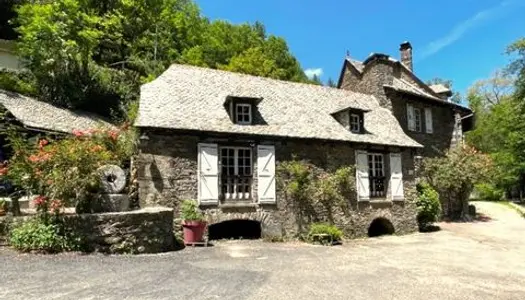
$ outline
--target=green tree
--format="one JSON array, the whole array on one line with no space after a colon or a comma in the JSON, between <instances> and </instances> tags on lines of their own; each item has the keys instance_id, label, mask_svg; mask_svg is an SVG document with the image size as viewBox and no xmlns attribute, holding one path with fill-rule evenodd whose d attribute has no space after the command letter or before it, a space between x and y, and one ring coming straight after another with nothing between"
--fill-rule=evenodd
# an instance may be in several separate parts
<instances>
[{"instance_id":1,"label":"green tree","mask_svg":"<svg viewBox=\"0 0 525 300\"><path fill-rule=\"evenodd\" d=\"M124 118L126 106L138 98L139 84L152 80L173 63L183 63L212 68L217 68L291 81L308 82L301 67L282 38L267 35L262 23L235 25L225 21L210 21L202 16L197 5L192 0L111 0L107 1L85 0L58 0L49 2L41 1L32 1L22 6L18 11L19 53L36 79L37 90L43 99L57 105L85 110L117 118Z\"/></svg>"}]
</instances>

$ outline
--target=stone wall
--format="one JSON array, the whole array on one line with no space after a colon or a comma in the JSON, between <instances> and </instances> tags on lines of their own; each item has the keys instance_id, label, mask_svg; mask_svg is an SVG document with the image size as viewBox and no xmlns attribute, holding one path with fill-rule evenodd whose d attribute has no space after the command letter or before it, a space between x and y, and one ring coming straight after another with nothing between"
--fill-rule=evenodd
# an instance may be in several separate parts
<instances>
[{"instance_id":1,"label":"stone wall","mask_svg":"<svg viewBox=\"0 0 525 300\"><path fill-rule=\"evenodd\" d=\"M160 207L150 207L140 210L123 212L92 214L80 214L64 215L64 221L65 227L68 231L72 232L82 240L82 248L86 251L91 252L91 251L114 254L119 253L156 253L169 251L174 249L175 245L173 226L174 215L172 209ZM0 238L8 236L10 228L37 216L33 215L31 216L17 217L5 216L0 218Z\"/></svg>"},{"instance_id":2,"label":"stone wall","mask_svg":"<svg viewBox=\"0 0 525 300\"><path fill-rule=\"evenodd\" d=\"M197 144L201 142L208 143L228 144L233 143L251 145L255 163L257 144L274 144L276 151L276 164L296 158L305 159L322 169L332 171L342 166L355 166L355 151L358 147L375 152L397 152L401 149L356 145L308 140L277 139L273 140L255 140L251 137L228 139L218 135L200 136L184 135L173 132L151 131L144 131L149 139L141 141L139 157L137 161L140 206L162 205L174 208L176 216L182 199L197 199ZM332 212L334 221L344 229L348 236L353 237L365 236L369 225L374 218L386 215L396 227L396 232L405 233L416 231L415 208L413 204L415 192L414 179L413 151L408 149L402 151L404 183L406 201L397 203L384 199L374 202L357 202L356 197L349 200L349 210L336 210ZM233 203L222 203L217 206L202 206L209 224L231 220L242 219L256 220L261 223L263 235L272 236L276 235L290 237L295 236L305 229L304 226L313 221L328 221L327 211L322 207L314 207L316 220L303 220L298 216L297 209L285 195L281 189L277 186L277 203L273 205L260 205L256 203L237 205ZM257 181L254 175L253 191L255 200L257 192Z\"/></svg>"},{"instance_id":3,"label":"stone wall","mask_svg":"<svg viewBox=\"0 0 525 300\"><path fill-rule=\"evenodd\" d=\"M156 253L169 251L174 249L173 218L173 210L161 207L150 207L139 210L124 212L93 214L69 215L65 216L65 225L84 239L86 250L107 253Z\"/></svg>"},{"instance_id":4,"label":"stone wall","mask_svg":"<svg viewBox=\"0 0 525 300\"><path fill-rule=\"evenodd\" d=\"M452 146L451 142L454 135L455 125L455 113L453 109L448 106L435 104L430 101L423 101L416 97L408 95L401 95L391 91L388 95L393 104L393 113L396 118L407 135L424 146L424 150L419 150L422 155L426 157L433 157L442 155ZM419 108L421 112L422 122L422 132L409 131L407 119L407 104L411 104L415 108ZM426 125L424 108L432 108L433 133L426 133L425 127Z\"/></svg>"},{"instance_id":5,"label":"stone wall","mask_svg":"<svg viewBox=\"0 0 525 300\"><path fill-rule=\"evenodd\" d=\"M391 85L393 82L393 66L388 61L380 60L376 60L368 63L366 66L363 73L360 73L354 70L353 67L346 64L342 82L340 88L343 89L366 94L374 95L378 100L381 106L390 109L392 108L391 103L386 94L384 87L385 83Z\"/></svg>"}]
</instances>

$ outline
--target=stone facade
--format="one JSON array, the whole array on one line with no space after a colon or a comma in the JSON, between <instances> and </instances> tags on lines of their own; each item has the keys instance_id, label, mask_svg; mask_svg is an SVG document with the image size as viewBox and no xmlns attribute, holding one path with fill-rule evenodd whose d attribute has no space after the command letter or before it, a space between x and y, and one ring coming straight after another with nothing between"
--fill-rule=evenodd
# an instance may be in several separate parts
<instances>
[{"instance_id":1,"label":"stone facade","mask_svg":"<svg viewBox=\"0 0 525 300\"><path fill-rule=\"evenodd\" d=\"M431 94L432 92L429 87L400 65L395 63L387 58L381 58L381 57L367 63L362 73L358 72L350 63L345 63L341 80L340 88L357 92L374 95L379 101L381 106L391 110L401 125L406 134L424 146L424 150L420 154L427 157L431 157L441 155L459 140L463 139L457 135L461 133L461 122L457 122L458 112L445 103L440 103L437 101L420 97L413 95L396 92L384 87L387 85L392 85L393 79L396 78L402 79L419 88ZM424 131L425 119L424 113L422 116L423 132L417 132L409 131L407 121L407 104L411 104L423 112L424 108L431 108L433 120L433 133L427 133Z\"/></svg>"},{"instance_id":2,"label":"stone facade","mask_svg":"<svg viewBox=\"0 0 525 300\"><path fill-rule=\"evenodd\" d=\"M402 152L402 163L405 200L393 202L387 199L359 202L354 198L348 200L348 209L336 209L330 213L335 223L342 228L349 237L359 237L366 236L370 224L376 217L385 217L394 225L396 233L409 233L417 230L416 211L413 202L415 195L415 184L413 159L414 151L410 149L390 148L380 146L376 147L346 143L327 142L318 140L274 139L251 136L238 137L215 135L200 133L199 136L179 133L175 131L142 129L142 133L148 138L141 140L140 153L136 161L139 187L140 206L160 205L174 207L176 216L182 199L197 199L197 171L198 143L216 143L220 145L241 144L252 148L254 165L252 170L256 170L257 145L270 144L275 146L276 164L296 158L308 160L317 167L326 170L333 170L342 166L353 166L355 162L355 151L359 149L383 153ZM296 208L285 196L282 190L277 186L277 204L265 205L254 202L239 204L221 201L219 205L202 206L209 224L213 224L230 220L246 219L260 222L263 236L276 236L293 237L303 232L310 221L328 221L328 212L322 207L313 207L315 219L305 220L298 216ZM254 176L252 191L253 199L257 199L257 176Z\"/></svg>"}]
</instances>

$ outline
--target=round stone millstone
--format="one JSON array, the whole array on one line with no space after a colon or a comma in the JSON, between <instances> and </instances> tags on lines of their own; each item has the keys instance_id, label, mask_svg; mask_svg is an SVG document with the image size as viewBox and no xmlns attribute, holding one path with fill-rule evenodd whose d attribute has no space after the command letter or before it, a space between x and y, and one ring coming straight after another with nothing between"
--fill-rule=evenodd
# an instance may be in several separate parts
<instances>
[{"instance_id":1,"label":"round stone millstone","mask_svg":"<svg viewBox=\"0 0 525 300\"><path fill-rule=\"evenodd\" d=\"M104 165L97 170L100 174L100 179L102 191L109 194L113 194L120 193L124 188L126 184L126 176L124 171L119 166L113 165Z\"/></svg>"}]
</instances>

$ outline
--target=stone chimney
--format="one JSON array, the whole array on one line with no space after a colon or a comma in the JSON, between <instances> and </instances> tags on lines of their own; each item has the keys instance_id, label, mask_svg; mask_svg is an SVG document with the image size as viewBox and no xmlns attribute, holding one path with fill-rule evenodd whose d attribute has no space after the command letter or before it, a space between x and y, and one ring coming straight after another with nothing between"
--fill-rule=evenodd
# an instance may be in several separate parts
<instances>
[{"instance_id":1,"label":"stone chimney","mask_svg":"<svg viewBox=\"0 0 525 300\"><path fill-rule=\"evenodd\" d=\"M413 71L413 67L412 48L410 42L406 41L400 45L400 57L401 63L406 66L409 70Z\"/></svg>"}]
</instances>

